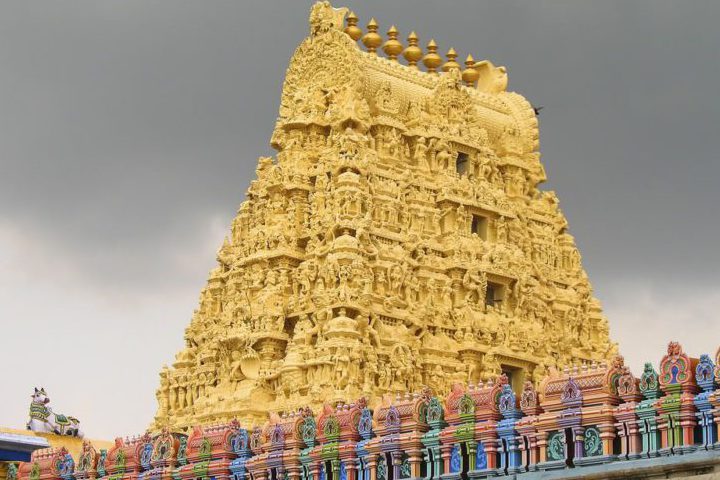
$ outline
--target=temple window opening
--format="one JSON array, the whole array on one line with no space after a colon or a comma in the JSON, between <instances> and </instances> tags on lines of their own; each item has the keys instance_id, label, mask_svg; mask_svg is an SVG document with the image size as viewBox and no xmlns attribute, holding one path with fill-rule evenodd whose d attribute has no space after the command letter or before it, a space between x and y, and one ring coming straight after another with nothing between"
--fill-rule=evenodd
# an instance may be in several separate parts
<instances>
[{"instance_id":1,"label":"temple window opening","mask_svg":"<svg viewBox=\"0 0 720 480\"><path fill-rule=\"evenodd\" d=\"M487 284L485 299L485 305L490 306L499 307L504 300L505 294L505 287L500 284L489 282Z\"/></svg>"},{"instance_id":2,"label":"temple window opening","mask_svg":"<svg viewBox=\"0 0 720 480\"><path fill-rule=\"evenodd\" d=\"M467 154L462 152L458 152L456 160L456 172L460 175L466 175L469 169L469 159Z\"/></svg>"},{"instance_id":3,"label":"temple window opening","mask_svg":"<svg viewBox=\"0 0 720 480\"><path fill-rule=\"evenodd\" d=\"M471 233L478 235L481 239L485 240L487 239L488 223L488 219L484 216L473 214L472 216L471 229Z\"/></svg>"}]
</instances>

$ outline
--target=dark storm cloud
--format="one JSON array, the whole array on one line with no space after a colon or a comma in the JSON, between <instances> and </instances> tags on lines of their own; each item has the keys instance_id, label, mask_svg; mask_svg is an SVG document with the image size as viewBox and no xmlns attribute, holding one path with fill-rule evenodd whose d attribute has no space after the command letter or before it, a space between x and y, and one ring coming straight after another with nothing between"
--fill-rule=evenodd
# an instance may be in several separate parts
<instances>
[{"instance_id":1,"label":"dark storm cloud","mask_svg":"<svg viewBox=\"0 0 720 480\"><path fill-rule=\"evenodd\" d=\"M174 352L214 253L253 175L257 156L270 154L268 143L275 120L285 69L295 47L306 36L309 2L144 0L122 1L87 0L39 2L17 0L0 3L0 237L0 283L0 310L19 332L3 353L10 356L24 353L23 322L92 332L98 317L128 328L114 333L119 349L146 353L129 357L121 370L96 371L96 379L107 373L136 393L138 409L131 417L113 416L138 431L152 413L152 392L159 361ZM720 2L612 1L348 1L363 25L374 15L382 32L395 23L403 39L414 29L424 45L434 36L443 54L452 45L464 60L466 53L509 67L509 87L545 108L540 115L542 160L549 176L547 188L556 190L599 297L605 301L615 333L621 341L639 332L622 329L637 315L662 315L662 300L681 304L691 293L717 289L720 161L717 154L720 60ZM693 305L698 328L712 326L717 297ZM68 300L60 311L26 309L44 296ZM116 302L93 306L81 297L111 290ZM98 413L93 425L109 438L118 428ZM22 286L14 280L19 269L32 275ZM102 342L87 332L89 348L102 348ZM124 346L123 332L138 336ZM16 380L30 377L30 365ZM634 295L643 302L625 305ZM161 299L142 300L162 291ZM131 368L147 372L138 378Z\"/></svg>"},{"instance_id":2,"label":"dark storm cloud","mask_svg":"<svg viewBox=\"0 0 720 480\"><path fill-rule=\"evenodd\" d=\"M278 103L284 70L293 49L306 33L308 2L59 1L4 3L0 20L0 138L3 167L0 194L3 215L31 225L48 238L77 252L116 249L120 254L154 258L159 244L192 236L204 216L219 211L229 221L253 173L255 157L265 154ZM423 44L433 35L444 51L451 45L461 52L509 66L510 87L544 107L541 118L541 146L549 177L548 188L556 189L590 270L608 278L620 271L630 274L709 276L717 262L717 181L720 171L715 141L720 104L715 88L720 68L717 2L650 2L353 2L363 25L373 14L383 30L396 22L403 36L416 29ZM116 269L129 266L119 254Z\"/></svg>"}]
</instances>

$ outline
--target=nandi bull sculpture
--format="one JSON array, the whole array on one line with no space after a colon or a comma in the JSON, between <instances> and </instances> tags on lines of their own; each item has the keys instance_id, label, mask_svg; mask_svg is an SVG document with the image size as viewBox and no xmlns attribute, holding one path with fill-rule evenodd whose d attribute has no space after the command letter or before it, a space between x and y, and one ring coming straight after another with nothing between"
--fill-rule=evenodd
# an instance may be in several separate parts
<instances>
[{"instance_id":1,"label":"nandi bull sculpture","mask_svg":"<svg viewBox=\"0 0 720 480\"><path fill-rule=\"evenodd\" d=\"M67 435L82 438L83 434L80 428L80 424L79 420L73 417L54 413L51 408L47 405L50 400L43 388L39 389L35 389L30 406L29 413L30 419L27 424L27 429L35 432L50 433L54 433L60 435Z\"/></svg>"}]
</instances>

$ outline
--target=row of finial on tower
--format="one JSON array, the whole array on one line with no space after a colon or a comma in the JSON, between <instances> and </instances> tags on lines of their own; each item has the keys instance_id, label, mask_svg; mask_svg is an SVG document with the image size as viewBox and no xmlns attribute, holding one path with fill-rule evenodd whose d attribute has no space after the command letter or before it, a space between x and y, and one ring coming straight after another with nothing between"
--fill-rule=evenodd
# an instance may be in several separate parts
<instances>
[{"instance_id":1,"label":"row of finial on tower","mask_svg":"<svg viewBox=\"0 0 720 480\"><path fill-rule=\"evenodd\" d=\"M364 35L358 24L358 18L352 10L346 17L346 25L344 32L355 41L361 41L369 53L376 54L379 46L390 60L397 62L400 55L404 57L410 68L418 69L418 62L422 61L428 73L437 74L439 66L444 73L454 68L460 70L461 66L455 59L459 56L452 46L446 54L447 61L443 63L442 57L437 53L438 47L433 38L427 44L427 51L423 56L423 51L418 45L419 41L418 37L414 31L409 34L407 40L408 44L406 48L398 38L399 32L393 24L387 32L388 39L384 42L378 31L378 25L374 17L367 23L367 31ZM479 77L479 72L474 68L475 60L469 53L465 61L465 67L462 71L462 80L469 86L473 86Z\"/></svg>"}]
</instances>

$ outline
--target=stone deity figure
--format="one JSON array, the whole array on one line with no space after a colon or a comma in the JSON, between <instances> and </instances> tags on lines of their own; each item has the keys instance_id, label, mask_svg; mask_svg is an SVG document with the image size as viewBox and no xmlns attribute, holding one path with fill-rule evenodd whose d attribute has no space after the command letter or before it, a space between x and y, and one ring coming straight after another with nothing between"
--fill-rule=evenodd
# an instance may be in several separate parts
<instances>
[{"instance_id":1,"label":"stone deity figure","mask_svg":"<svg viewBox=\"0 0 720 480\"><path fill-rule=\"evenodd\" d=\"M465 299L466 303L483 305L485 302L485 296L487 288L487 279L485 273L480 270L476 266L467 270L463 278L463 285L467 291Z\"/></svg>"},{"instance_id":2,"label":"stone deity figure","mask_svg":"<svg viewBox=\"0 0 720 480\"><path fill-rule=\"evenodd\" d=\"M430 165L428 161L428 146L425 137L419 137L416 143L414 154L414 160L416 165L427 168L430 171Z\"/></svg>"},{"instance_id":3,"label":"stone deity figure","mask_svg":"<svg viewBox=\"0 0 720 480\"><path fill-rule=\"evenodd\" d=\"M235 350L231 352L230 376L232 383L236 384L243 380L245 376L242 371L241 362L241 355L239 351Z\"/></svg>"},{"instance_id":4,"label":"stone deity figure","mask_svg":"<svg viewBox=\"0 0 720 480\"><path fill-rule=\"evenodd\" d=\"M449 146L445 140L438 142L437 148L438 148L437 152L435 156L435 167L438 169L443 169L448 170L450 167L450 162L452 155Z\"/></svg>"}]
</instances>

